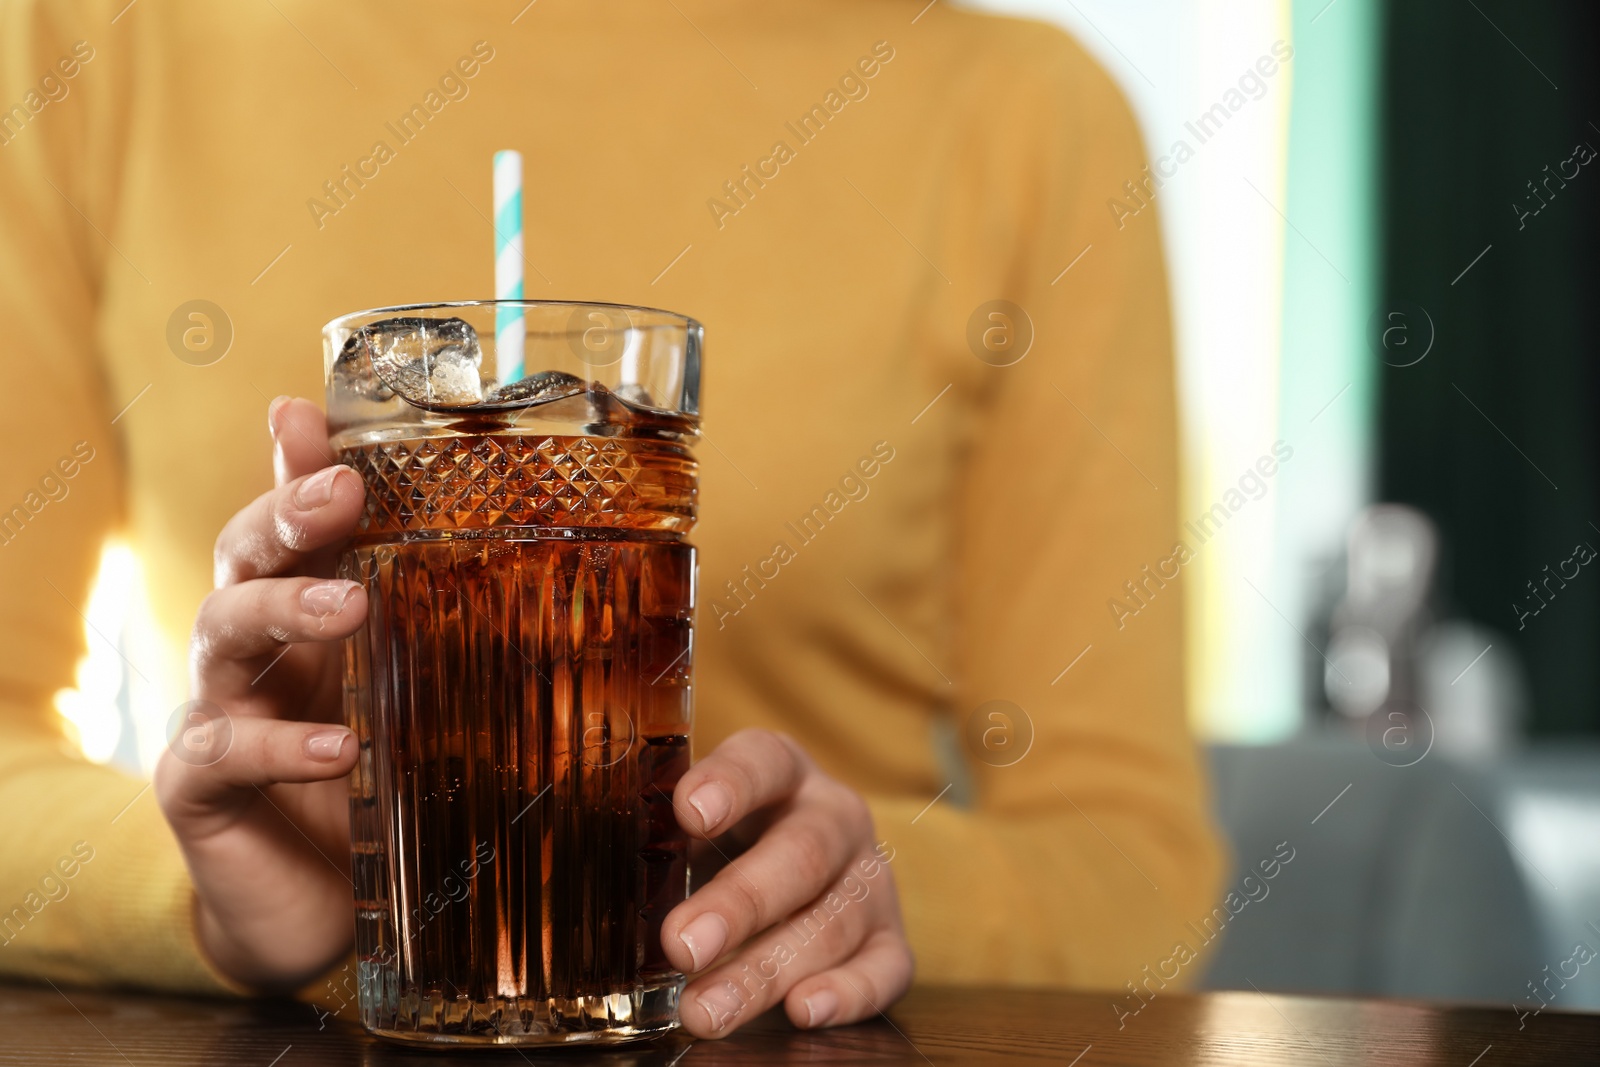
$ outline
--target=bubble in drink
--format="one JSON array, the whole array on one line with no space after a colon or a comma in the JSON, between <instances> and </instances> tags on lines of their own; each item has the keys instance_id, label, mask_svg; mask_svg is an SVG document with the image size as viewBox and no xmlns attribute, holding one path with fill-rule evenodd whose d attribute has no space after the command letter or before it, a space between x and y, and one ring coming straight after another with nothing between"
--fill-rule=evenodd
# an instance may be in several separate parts
<instances>
[{"instance_id":1,"label":"bubble in drink","mask_svg":"<svg viewBox=\"0 0 1600 1067\"><path fill-rule=\"evenodd\" d=\"M333 369L337 382L368 400L387 400L396 393L424 406L460 407L483 402L484 394L481 371L482 355L475 329L461 318L398 317L371 323L352 334L344 345Z\"/></svg>"}]
</instances>

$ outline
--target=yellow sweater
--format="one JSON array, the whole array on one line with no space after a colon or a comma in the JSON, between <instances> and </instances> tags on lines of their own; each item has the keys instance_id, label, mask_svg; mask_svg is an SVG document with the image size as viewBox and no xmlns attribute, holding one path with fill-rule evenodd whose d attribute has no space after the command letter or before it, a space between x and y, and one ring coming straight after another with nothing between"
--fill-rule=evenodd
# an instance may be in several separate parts
<instances>
[{"instance_id":1,"label":"yellow sweater","mask_svg":"<svg viewBox=\"0 0 1600 1067\"><path fill-rule=\"evenodd\" d=\"M141 552L174 677L194 611L211 584L211 544L227 517L271 484L265 407L278 394L321 397L320 325L367 306L491 296L490 153L504 147L525 153L527 295L650 304L696 315L708 327L695 744L701 754L744 725L785 730L868 798L893 859L922 982L1118 987L1170 951L1213 896L1220 864L1182 703L1180 588L1143 570L1173 553L1179 487L1167 296L1153 212L1117 228L1105 204L1143 170L1140 141L1126 104L1103 71L1059 31L914 0L584 0L358 4L0 0L0 298L5 458L0 470L0 971L69 981L222 990L194 945L186 871L143 783L75 756L51 703L84 650L84 607L101 543L118 531ZM189 300L222 307L233 336L224 357L183 348ZM1106 601L1140 582L1150 606L1119 628ZM1000 299L1026 310L1011 333L983 305Z\"/></svg>"}]
</instances>

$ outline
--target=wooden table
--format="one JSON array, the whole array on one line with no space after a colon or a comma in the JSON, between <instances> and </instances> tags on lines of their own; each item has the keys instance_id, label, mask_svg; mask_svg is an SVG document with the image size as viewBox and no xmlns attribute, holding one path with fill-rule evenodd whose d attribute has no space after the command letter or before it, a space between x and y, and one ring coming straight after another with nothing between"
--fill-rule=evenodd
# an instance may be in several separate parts
<instances>
[{"instance_id":1,"label":"wooden table","mask_svg":"<svg viewBox=\"0 0 1600 1067\"><path fill-rule=\"evenodd\" d=\"M235 1065L242 1067L298 1067L311 1064L414 1065L437 1067L458 1062L510 1067L524 1063L617 1067L730 1067L734 1065L831 1064L936 1065L1049 1063L1080 1066L1145 1064L1405 1065L1409 1067L1499 1067L1510 1064L1600 1064L1600 1016L1550 1011L1523 1020L1506 1008L1435 1006L1403 1002L1261 995L1257 993L1163 994L1119 1030L1110 995L939 989L915 990L883 1020L817 1033L796 1032L779 1014L770 1014L723 1041L671 1041L630 1051L431 1053L381 1045L348 1021L328 1019L324 1028L311 1006L281 1002L229 1002L45 987L0 986L0 1064Z\"/></svg>"}]
</instances>

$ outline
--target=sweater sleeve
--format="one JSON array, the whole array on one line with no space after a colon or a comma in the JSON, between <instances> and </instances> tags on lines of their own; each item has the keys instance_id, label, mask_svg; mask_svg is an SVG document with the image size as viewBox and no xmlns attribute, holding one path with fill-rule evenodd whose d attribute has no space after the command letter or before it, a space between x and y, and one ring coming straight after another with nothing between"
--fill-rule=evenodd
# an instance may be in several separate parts
<instances>
[{"instance_id":1,"label":"sweater sleeve","mask_svg":"<svg viewBox=\"0 0 1600 1067\"><path fill-rule=\"evenodd\" d=\"M1009 48L1010 71L1024 70L1023 85L969 117L980 132L952 164L951 187L966 188L972 221L945 223L940 254L952 279L942 334L968 336L972 310L998 297L1017 306L979 324L997 329L988 363L1015 358L1031 321L1032 343L1018 363L984 368L964 438L963 470L953 492L960 510L953 572L956 736L973 785L970 809L922 798L873 801L879 834L892 848L909 931L924 980L1115 988L1172 959L1177 942L1202 947L1184 923L1203 915L1217 890L1220 859L1184 705L1182 572L1176 553L1179 500L1174 368L1163 260L1153 204L1130 218L1107 205L1146 177L1139 132L1126 104L1104 73L1061 35L1035 27L1027 48ZM1177 981L1192 979L1199 965L1188 962Z\"/></svg>"},{"instance_id":2,"label":"sweater sleeve","mask_svg":"<svg viewBox=\"0 0 1600 1067\"><path fill-rule=\"evenodd\" d=\"M109 271L136 271L115 246L124 110L131 89L126 24L112 26L113 10L103 7L0 1L0 212L0 316L6 401L5 463L0 464L0 713L0 806L6 826L0 857L0 973L86 984L126 984L214 992L229 988L204 964L193 937L191 891L183 863L147 783L81 757L52 706L55 692L74 685L74 668L85 647L85 608L101 548L124 514L123 451L112 416L127 397L108 397L103 367L115 354L115 341L97 333L98 306Z\"/></svg>"}]
</instances>

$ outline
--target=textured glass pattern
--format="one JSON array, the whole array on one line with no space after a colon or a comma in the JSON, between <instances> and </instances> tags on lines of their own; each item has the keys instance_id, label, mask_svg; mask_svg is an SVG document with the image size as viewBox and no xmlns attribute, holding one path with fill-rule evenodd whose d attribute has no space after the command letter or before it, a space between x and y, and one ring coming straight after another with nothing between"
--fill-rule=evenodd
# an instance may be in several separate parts
<instances>
[{"instance_id":1,"label":"textured glass pattern","mask_svg":"<svg viewBox=\"0 0 1600 1067\"><path fill-rule=\"evenodd\" d=\"M340 451L367 484L367 512L339 573L362 582L368 594L368 624L345 642L345 708L362 754L350 788L362 1024L384 1037L424 1043L530 1044L625 1041L674 1028L683 980L661 952L660 922L688 893L687 847L669 798L688 762L696 551L683 539L695 516L695 461L681 444L660 439L503 434L357 442Z\"/></svg>"},{"instance_id":2,"label":"textured glass pattern","mask_svg":"<svg viewBox=\"0 0 1600 1067\"><path fill-rule=\"evenodd\" d=\"M526 525L547 526L611 526L638 529L687 530L694 520L695 464L684 446L672 442L600 437L499 434L384 441L344 449L340 458L359 473L368 487L367 511L362 520L362 530L466 529Z\"/></svg>"}]
</instances>

